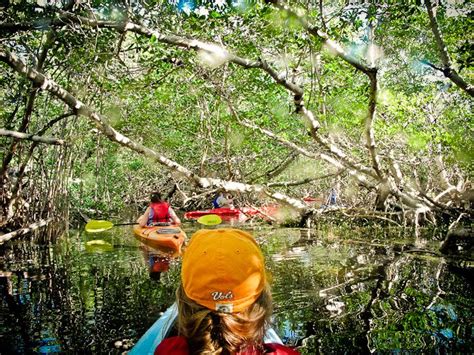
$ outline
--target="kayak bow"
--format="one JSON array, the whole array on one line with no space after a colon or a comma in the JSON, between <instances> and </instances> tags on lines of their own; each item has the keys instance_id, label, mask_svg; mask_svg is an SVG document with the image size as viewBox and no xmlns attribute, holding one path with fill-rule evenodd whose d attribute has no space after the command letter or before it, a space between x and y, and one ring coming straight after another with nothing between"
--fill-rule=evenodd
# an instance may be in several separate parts
<instances>
[{"instance_id":1,"label":"kayak bow","mask_svg":"<svg viewBox=\"0 0 474 355\"><path fill-rule=\"evenodd\" d=\"M130 355L151 355L162 340L168 337L177 319L178 313L177 303L175 303L167 309L162 315L146 332L138 341L132 349L127 353ZM284 344L273 328L268 328L265 333L264 342L271 343Z\"/></svg>"},{"instance_id":2,"label":"kayak bow","mask_svg":"<svg viewBox=\"0 0 474 355\"><path fill-rule=\"evenodd\" d=\"M186 236L185 232L182 229L175 225L169 226L157 226L145 227L137 226L133 228L133 230L135 237L147 245L171 252L172 253L181 253L181 248L185 240Z\"/></svg>"}]
</instances>

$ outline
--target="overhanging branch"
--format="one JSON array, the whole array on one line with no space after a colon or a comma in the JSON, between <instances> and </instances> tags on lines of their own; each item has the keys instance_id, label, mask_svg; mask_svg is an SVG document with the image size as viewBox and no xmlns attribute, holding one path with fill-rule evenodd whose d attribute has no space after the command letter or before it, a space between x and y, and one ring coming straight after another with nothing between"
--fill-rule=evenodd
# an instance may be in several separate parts
<instances>
[{"instance_id":1,"label":"overhanging branch","mask_svg":"<svg viewBox=\"0 0 474 355\"><path fill-rule=\"evenodd\" d=\"M22 132L13 131L0 128L0 135L4 136L8 136L17 139L28 140L40 143L42 143L54 145L65 145L65 140L49 137L45 137L31 134L27 134Z\"/></svg>"},{"instance_id":2,"label":"overhanging branch","mask_svg":"<svg viewBox=\"0 0 474 355\"><path fill-rule=\"evenodd\" d=\"M435 40L439 53L444 68L438 68L433 65L430 66L441 71L448 78L460 88L466 92L471 96L474 96L474 89L473 85L469 85L457 72L453 67L446 45L444 41L435 16L434 14L432 5L430 0L424 0L427 10L428 15L430 22L430 26L434 36Z\"/></svg>"},{"instance_id":3,"label":"overhanging branch","mask_svg":"<svg viewBox=\"0 0 474 355\"><path fill-rule=\"evenodd\" d=\"M0 236L0 245L15 237L27 234L32 232L42 227L46 226L54 220L51 218L46 220L41 220L38 222L29 225L28 227L19 229L15 231Z\"/></svg>"},{"instance_id":4,"label":"overhanging branch","mask_svg":"<svg viewBox=\"0 0 474 355\"><path fill-rule=\"evenodd\" d=\"M237 182L199 176L183 166L166 157L159 154L151 149L133 141L116 130L110 125L105 117L99 114L83 103L55 82L36 70L27 66L19 57L3 47L0 47L0 61L3 61L16 71L27 78L43 90L50 92L51 94L65 103L78 114L83 116L94 122L99 130L109 139L136 152L149 157L171 170L176 172L184 176L193 183L198 186L204 188L208 188L212 186L224 188L229 191L252 192L263 193L279 202L289 205L299 211L304 211L307 207L303 202L278 192L273 192L261 185L251 185Z\"/></svg>"},{"instance_id":5,"label":"overhanging branch","mask_svg":"<svg viewBox=\"0 0 474 355\"><path fill-rule=\"evenodd\" d=\"M288 6L283 4L280 0L269 0L268 2L272 3L276 7L280 10L287 13L298 20L303 27L305 29L312 35L322 40L325 45L337 56L341 58L346 62L355 68L361 71L369 76L373 68L360 61L353 56L349 55L343 48L339 43L329 38L328 34L321 30L316 27L312 26L305 17L298 14Z\"/></svg>"}]
</instances>

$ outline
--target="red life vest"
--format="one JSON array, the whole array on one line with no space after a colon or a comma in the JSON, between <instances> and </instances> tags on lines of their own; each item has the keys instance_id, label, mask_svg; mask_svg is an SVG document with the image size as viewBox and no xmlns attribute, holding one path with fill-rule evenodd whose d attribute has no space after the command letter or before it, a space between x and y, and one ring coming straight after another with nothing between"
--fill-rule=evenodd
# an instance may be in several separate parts
<instances>
[{"instance_id":1,"label":"red life vest","mask_svg":"<svg viewBox=\"0 0 474 355\"><path fill-rule=\"evenodd\" d=\"M181 336L175 336L168 338L164 339L157 347L154 352L154 355L166 355L170 354L177 355L189 355L189 349L187 341L185 337ZM293 349L283 345L274 343L264 344L265 350L263 353L252 348L238 353L238 355L299 355L299 352Z\"/></svg>"},{"instance_id":2,"label":"red life vest","mask_svg":"<svg viewBox=\"0 0 474 355\"><path fill-rule=\"evenodd\" d=\"M151 203L150 206L150 212L148 221L148 225L150 225L155 222L169 222L170 218L169 209L169 204L165 202L158 202L156 203Z\"/></svg>"}]
</instances>

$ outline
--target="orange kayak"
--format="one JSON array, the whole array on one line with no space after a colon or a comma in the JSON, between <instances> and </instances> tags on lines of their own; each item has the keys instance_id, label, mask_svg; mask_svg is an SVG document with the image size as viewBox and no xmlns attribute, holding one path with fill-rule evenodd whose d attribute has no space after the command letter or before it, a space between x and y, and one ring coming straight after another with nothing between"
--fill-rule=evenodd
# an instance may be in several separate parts
<instances>
[{"instance_id":1,"label":"orange kayak","mask_svg":"<svg viewBox=\"0 0 474 355\"><path fill-rule=\"evenodd\" d=\"M135 237L147 245L172 253L181 253L181 248L185 240L186 236L185 232L177 226L173 225L169 226L157 226L145 227L135 226L133 229Z\"/></svg>"}]
</instances>

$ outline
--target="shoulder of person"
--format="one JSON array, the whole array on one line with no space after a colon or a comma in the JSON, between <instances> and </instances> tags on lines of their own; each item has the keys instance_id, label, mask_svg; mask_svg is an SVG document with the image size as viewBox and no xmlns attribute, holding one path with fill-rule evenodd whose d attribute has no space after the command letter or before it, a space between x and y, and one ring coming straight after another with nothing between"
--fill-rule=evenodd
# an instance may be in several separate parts
<instances>
[{"instance_id":1,"label":"shoulder of person","mask_svg":"<svg viewBox=\"0 0 474 355\"><path fill-rule=\"evenodd\" d=\"M166 338L158 345L154 352L155 355L166 355L170 354L179 355L189 355L189 349L187 341L185 337L181 336L173 336L175 337Z\"/></svg>"},{"instance_id":2,"label":"shoulder of person","mask_svg":"<svg viewBox=\"0 0 474 355\"><path fill-rule=\"evenodd\" d=\"M269 344L264 344L266 352L266 354L283 355L287 354L290 355L299 355L299 352L287 346L281 344L275 343L267 343Z\"/></svg>"},{"instance_id":3,"label":"shoulder of person","mask_svg":"<svg viewBox=\"0 0 474 355\"><path fill-rule=\"evenodd\" d=\"M154 354L157 355L165 355L169 354L180 355L189 355L189 347L186 338L182 336L175 336L168 338L164 339L156 348ZM264 344L265 350L265 354L274 355L299 355L299 352L287 346L281 344L275 343ZM239 353L239 355L254 355L257 354L253 351L248 352L244 351Z\"/></svg>"},{"instance_id":4,"label":"shoulder of person","mask_svg":"<svg viewBox=\"0 0 474 355\"><path fill-rule=\"evenodd\" d=\"M263 351L259 350L254 347L250 347L244 350L239 352L238 355L299 355L299 352L287 346L277 343L265 343Z\"/></svg>"}]
</instances>

